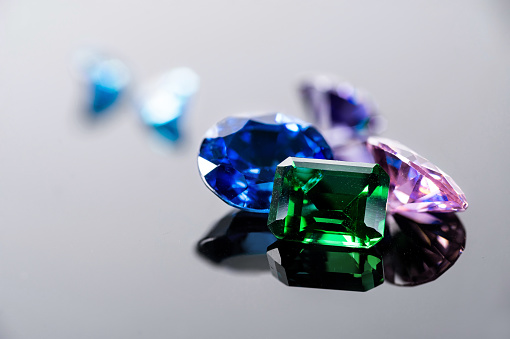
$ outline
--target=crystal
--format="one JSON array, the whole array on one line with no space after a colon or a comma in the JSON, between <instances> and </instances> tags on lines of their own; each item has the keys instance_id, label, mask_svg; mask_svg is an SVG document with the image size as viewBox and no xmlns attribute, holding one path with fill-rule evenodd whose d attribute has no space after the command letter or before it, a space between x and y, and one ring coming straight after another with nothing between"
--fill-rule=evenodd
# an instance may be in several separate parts
<instances>
[{"instance_id":1,"label":"crystal","mask_svg":"<svg viewBox=\"0 0 510 339\"><path fill-rule=\"evenodd\" d=\"M241 209L254 212L268 212L270 204L276 166L283 160L290 156L308 158L331 159L332 155L330 148L317 130L309 124L294 118L279 113L250 118L238 117L226 118L209 129L201 145L198 160L199 171L204 182L214 193L228 204Z\"/></svg>"},{"instance_id":2,"label":"crystal","mask_svg":"<svg viewBox=\"0 0 510 339\"><path fill-rule=\"evenodd\" d=\"M202 239L198 242L197 247L198 252L213 262L219 263L226 259L236 256L265 254L268 246L277 240L267 227L267 214L255 213L241 211L237 211L233 213L230 213L215 224L212 230Z\"/></svg>"},{"instance_id":3,"label":"crystal","mask_svg":"<svg viewBox=\"0 0 510 339\"><path fill-rule=\"evenodd\" d=\"M268 221L268 227L277 238L324 245L342 246L354 248L370 248L383 238L384 230L389 178L380 165L324 160L289 158L277 166L274 184L273 195Z\"/></svg>"},{"instance_id":4,"label":"crystal","mask_svg":"<svg viewBox=\"0 0 510 339\"><path fill-rule=\"evenodd\" d=\"M392 214L388 216L386 234L384 240L380 243L383 255L385 279L394 284L404 286L420 285L435 280L454 264L465 248L466 232L461 222L454 213L409 213L405 214Z\"/></svg>"},{"instance_id":5,"label":"crystal","mask_svg":"<svg viewBox=\"0 0 510 339\"><path fill-rule=\"evenodd\" d=\"M397 212L407 211L422 212L443 212L464 211L468 206L465 195L453 180L453 179L429 161L407 147L393 140L375 137L370 137L367 142L369 148L376 162L381 165L390 177L390 191L388 201L389 210Z\"/></svg>"},{"instance_id":6,"label":"crystal","mask_svg":"<svg viewBox=\"0 0 510 339\"><path fill-rule=\"evenodd\" d=\"M375 163L374 159L372 155L368 150L365 142L352 142L343 146L334 148L333 150L334 158L335 160L355 162Z\"/></svg>"},{"instance_id":7,"label":"crystal","mask_svg":"<svg viewBox=\"0 0 510 339\"><path fill-rule=\"evenodd\" d=\"M83 51L77 55L77 59L78 67L85 77L85 80L89 85L91 89L91 97L89 110L93 113L102 113L112 106L118 99L129 83L130 77L130 73L127 67L121 60L105 56L99 53L90 51Z\"/></svg>"},{"instance_id":8,"label":"crystal","mask_svg":"<svg viewBox=\"0 0 510 339\"><path fill-rule=\"evenodd\" d=\"M294 286L330 289L360 291L367 291L383 283L383 265L381 255L372 249L366 250L350 250L343 248L283 241L280 240L268 247L267 255L271 272L281 282L289 286Z\"/></svg>"},{"instance_id":9,"label":"crystal","mask_svg":"<svg viewBox=\"0 0 510 339\"><path fill-rule=\"evenodd\" d=\"M306 108L310 115L314 117L319 127L325 130L332 130L333 133L328 133L325 139L329 142L328 136L339 138L339 136L349 139L361 135L368 135L379 132L382 128L381 119L376 114L375 105L367 94L363 91L356 89L350 84L345 82L341 82L329 76L319 76L304 80L300 87L301 95ZM333 147L337 145L342 141L331 142Z\"/></svg>"},{"instance_id":10,"label":"crystal","mask_svg":"<svg viewBox=\"0 0 510 339\"><path fill-rule=\"evenodd\" d=\"M188 68L182 67L171 70L162 76L151 85L147 87L137 102L138 111L145 124L151 127L162 136L169 140L174 141L180 138L180 131L179 127L181 118L188 108L189 104L199 87L199 77L194 71Z\"/></svg>"}]
</instances>

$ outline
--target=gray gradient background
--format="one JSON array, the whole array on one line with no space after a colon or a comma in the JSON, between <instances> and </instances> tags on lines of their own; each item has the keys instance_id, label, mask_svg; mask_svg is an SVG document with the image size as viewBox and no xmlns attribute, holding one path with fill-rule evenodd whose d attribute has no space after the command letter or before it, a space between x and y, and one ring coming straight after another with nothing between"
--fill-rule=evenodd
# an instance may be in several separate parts
<instances>
[{"instance_id":1,"label":"gray gradient background","mask_svg":"<svg viewBox=\"0 0 510 339\"><path fill-rule=\"evenodd\" d=\"M371 1L128 1L0 0L0 339L69 338L510 338L509 200L508 195L510 104L510 4L505 1ZM336 74L372 92L390 125L384 135L408 144L452 175L468 196L471 208L461 216L468 233L467 248L456 265L439 280L411 289L386 284L367 293L290 288L278 282L266 271L213 267L193 253L195 244L230 208L209 192L198 177L195 157L203 132L221 118L245 110L280 110L304 118L295 88L300 75L311 70ZM110 118L96 126L85 124L81 108L85 91L70 74L71 55L82 46L94 46L125 59L135 74L135 86L174 66L188 65L202 76L202 89L186 121L187 142L179 149L156 146L126 99Z\"/></svg>"}]
</instances>

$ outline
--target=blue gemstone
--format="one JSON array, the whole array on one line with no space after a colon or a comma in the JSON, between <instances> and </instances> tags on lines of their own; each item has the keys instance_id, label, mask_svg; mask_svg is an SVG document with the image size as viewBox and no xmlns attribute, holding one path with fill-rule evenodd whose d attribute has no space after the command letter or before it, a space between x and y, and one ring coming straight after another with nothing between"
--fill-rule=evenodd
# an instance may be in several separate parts
<instances>
[{"instance_id":1,"label":"blue gemstone","mask_svg":"<svg viewBox=\"0 0 510 339\"><path fill-rule=\"evenodd\" d=\"M199 85L199 77L194 71L188 68L176 68L165 74L160 79L147 89L138 101L138 110L141 117L145 124L152 128L162 136L168 140L175 141L180 138L180 131L179 127L181 118L186 111L193 96L198 91Z\"/></svg>"},{"instance_id":2,"label":"blue gemstone","mask_svg":"<svg viewBox=\"0 0 510 339\"><path fill-rule=\"evenodd\" d=\"M213 192L228 204L246 211L268 213L270 204L276 167L279 163L290 156L294 157L324 159L332 159L332 151L320 133L308 123L277 113L268 115L250 118L232 117L224 119L207 131L206 136L201 145L198 160L199 171L204 182Z\"/></svg>"},{"instance_id":3,"label":"blue gemstone","mask_svg":"<svg viewBox=\"0 0 510 339\"><path fill-rule=\"evenodd\" d=\"M90 107L90 111L93 113L102 113L115 103L129 82L129 72L126 66L119 60L97 57L97 59L89 63L86 70L89 82L92 88L92 95Z\"/></svg>"},{"instance_id":4,"label":"blue gemstone","mask_svg":"<svg viewBox=\"0 0 510 339\"><path fill-rule=\"evenodd\" d=\"M92 103L90 110L95 113L101 113L114 104L117 99L119 95L119 91L113 90L107 87L105 87L99 84L92 84L92 90L93 94Z\"/></svg>"}]
</instances>

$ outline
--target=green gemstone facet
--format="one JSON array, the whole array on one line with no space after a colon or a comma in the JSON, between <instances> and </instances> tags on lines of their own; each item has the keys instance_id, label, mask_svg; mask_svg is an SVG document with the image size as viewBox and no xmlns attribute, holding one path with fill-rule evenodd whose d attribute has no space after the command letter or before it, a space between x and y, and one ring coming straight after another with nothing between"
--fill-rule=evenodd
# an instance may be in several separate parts
<instances>
[{"instance_id":1,"label":"green gemstone facet","mask_svg":"<svg viewBox=\"0 0 510 339\"><path fill-rule=\"evenodd\" d=\"M370 248L383 238L389 182L389 175L377 164L371 164L299 158L288 158L277 166L268 223L268 227L277 238L308 243L355 248Z\"/></svg>"}]
</instances>

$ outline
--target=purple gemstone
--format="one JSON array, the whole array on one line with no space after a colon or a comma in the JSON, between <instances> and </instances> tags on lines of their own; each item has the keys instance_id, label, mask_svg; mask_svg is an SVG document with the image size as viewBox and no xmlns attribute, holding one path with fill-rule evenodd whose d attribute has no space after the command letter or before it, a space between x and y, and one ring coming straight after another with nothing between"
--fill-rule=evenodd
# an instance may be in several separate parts
<instances>
[{"instance_id":1,"label":"purple gemstone","mask_svg":"<svg viewBox=\"0 0 510 339\"><path fill-rule=\"evenodd\" d=\"M306 108L310 115L314 117L318 127L326 130L340 126L346 127L357 136L364 135L369 135L377 132L378 127L380 120L375 117L375 107L369 96L362 91L356 89L348 83L337 81L330 77L321 76L311 79L305 80L300 87L301 94ZM345 135L346 131L337 131Z\"/></svg>"},{"instance_id":2,"label":"purple gemstone","mask_svg":"<svg viewBox=\"0 0 510 339\"><path fill-rule=\"evenodd\" d=\"M445 212L464 211L468 206L465 195L452 178L429 161L407 147L394 140L382 138L370 137L367 141L368 147L377 163L383 167L390 177L390 188L388 200L388 210L392 212Z\"/></svg>"},{"instance_id":3,"label":"purple gemstone","mask_svg":"<svg viewBox=\"0 0 510 339\"><path fill-rule=\"evenodd\" d=\"M392 214L387 217L384 243L380 246L387 245L383 251L383 259L385 280L391 283L402 286L412 286L426 283L435 280L454 264L465 248L466 236L465 230L461 222L454 213L431 214L427 213L409 213L405 215L399 214Z\"/></svg>"},{"instance_id":4,"label":"purple gemstone","mask_svg":"<svg viewBox=\"0 0 510 339\"><path fill-rule=\"evenodd\" d=\"M374 159L372 155L368 150L365 142L358 141L356 142L352 142L348 144L341 146L332 149L334 158L335 160L355 162L371 163L375 163Z\"/></svg>"}]
</instances>

